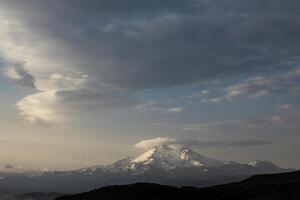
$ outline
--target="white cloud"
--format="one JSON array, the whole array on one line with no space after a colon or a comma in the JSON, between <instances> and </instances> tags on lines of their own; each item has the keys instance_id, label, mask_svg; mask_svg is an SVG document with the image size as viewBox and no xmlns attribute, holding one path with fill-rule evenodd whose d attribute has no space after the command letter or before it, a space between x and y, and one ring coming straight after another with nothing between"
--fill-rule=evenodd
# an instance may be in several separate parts
<instances>
[{"instance_id":1,"label":"white cloud","mask_svg":"<svg viewBox=\"0 0 300 200\"><path fill-rule=\"evenodd\" d=\"M283 104L285 105L280 105L279 108L283 110L290 110L291 109L291 105L289 104Z\"/></svg>"},{"instance_id":2,"label":"white cloud","mask_svg":"<svg viewBox=\"0 0 300 200\"><path fill-rule=\"evenodd\" d=\"M56 95L55 96L55 91L45 91L47 92L43 92L27 96L16 104L17 107L20 111L21 116L23 116L27 122L34 124L43 125L61 124L65 122L66 120L63 113L62 112L62 108L59 107L59 101Z\"/></svg>"},{"instance_id":3,"label":"white cloud","mask_svg":"<svg viewBox=\"0 0 300 200\"><path fill-rule=\"evenodd\" d=\"M176 140L178 139L163 137L160 137L156 138L147 140L143 140L134 145L137 149L138 148L146 150L158 145L174 142L178 141Z\"/></svg>"},{"instance_id":4,"label":"white cloud","mask_svg":"<svg viewBox=\"0 0 300 200\"><path fill-rule=\"evenodd\" d=\"M180 113L184 111L184 108L182 107L170 107L169 103L165 103L154 101L146 101L148 102L144 102L141 104L136 105L135 108L139 110L148 111L159 111L167 114L176 113Z\"/></svg>"},{"instance_id":5,"label":"white cloud","mask_svg":"<svg viewBox=\"0 0 300 200\"><path fill-rule=\"evenodd\" d=\"M55 125L65 123L75 118L74 112L79 111L84 107L86 109L84 113L95 110L104 109L108 107L112 108L125 106L131 106L139 102L130 92L108 84L102 83L99 79L97 75L90 76L82 72L82 68L73 63L72 54L68 55L68 51L62 44L65 42L50 37L46 37L32 29L20 18L9 15L5 16L2 12L0 18L0 48L1 56L5 61L7 65L3 70L3 74L14 82L25 86L29 86L36 89L38 93L29 95L17 102L16 106L19 110L21 116L28 122L32 124L45 125ZM88 108L95 107L92 109Z\"/></svg>"},{"instance_id":6,"label":"white cloud","mask_svg":"<svg viewBox=\"0 0 300 200\"><path fill-rule=\"evenodd\" d=\"M210 90L206 89L207 90L203 90L199 92L197 92L188 96L188 98L193 98L204 97L208 96L211 92Z\"/></svg>"},{"instance_id":7,"label":"white cloud","mask_svg":"<svg viewBox=\"0 0 300 200\"><path fill-rule=\"evenodd\" d=\"M167 111L169 113L179 113L184 111L184 108L180 107L175 107L171 108L168 108Z\"/></svg>"},{"instance_id":8,"label":"white cloud","mask_svg":"<svg viewBox=\"0 0 300 200\"><path fill-rule=\"evenodd\" d=\"M157 110L161 109L157 106L159 103L155 101L146 101L148 102L144 102L141 104L136 105L135 108L141 110Z\"/></svg>"},{"instance_id":9,"label":"white cloud","mask_svg":"<svg viewBox=\"0 0 300 200\"><path fill-rule=\"evenodd\" d=\"M273 115L275 116L271 116L270 121L277 122L282 122L282 118L279 116Z\"/></svg>"}]
</instances>

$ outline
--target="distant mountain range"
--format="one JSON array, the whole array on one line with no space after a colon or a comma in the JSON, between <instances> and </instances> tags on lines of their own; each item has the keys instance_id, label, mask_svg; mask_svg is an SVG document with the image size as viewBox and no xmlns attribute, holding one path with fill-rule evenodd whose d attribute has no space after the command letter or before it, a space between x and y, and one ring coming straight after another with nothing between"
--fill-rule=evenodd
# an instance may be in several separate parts
<instances>
[{"instance_id":1,"label":"distant mountain range","mask_svg":"<svg viewBox=\"0 0 300 200\"><path fill-rule=\"evenodd\" d=\"M0 188L6 191L17 193L40 192L50 192L73 193L90 190L96 188L108 185L123 184L128 184L138 182L149 182L177 186L194 186L201 187L227 183L242 180L256 174L275 173L290 171L292 169L283 169L268 161L254 161L247 164L243 164L233 161L225 161L216 159L201 155L190 149L181 145L173 145L169 144L156 146L139 156L123 159L111 164L79 169L74 171L54 172L18 173L1 174L0 183Z\"/></svg>"},{"instance_id":2,"label":"distant mountain range","mask_svg":"<svg viewBox=\"0 0 300 200\"><path fill-rule=\"evenodd\" d=\"M173 187L160 185L156 184L142 183L120 186L110 186L89 192L57 198L56 200L107 200L121 199L142 200L181 200L185 199L192 200L231 200L235 199L240 200L300 200L300 171L297 172L292 172L279 174L257 175L240 182L223 185L200 189L192 187Z\"/></svg>"},{"instance_id":3,"label":"distant mountain range","mask_svg":"<svg viewBox=\"0 0 300 200\"><path fill-rule=\"evenodd\" d=\"M265 173L269 173L276 172L285 171L286 169L281 168L274 164L268 161L253 161L247 164L243 164L233 161L227 161L219 160L201 155L190 149L184 146L176 144L170 144L166 145L162 145L156 146L139 156L135 157L131 157L123 159L111 164L102 166L97 166L89 168L84 168L77 171L91 175L95 174L100 171L101 172L110 172L114 173L123 172L127 172L136 175L158 170L170 171L175 170L179 170L183 169L192 168L207 174L211 172L215 174L215 173L224 174L242 174Z\"/></svg>"}]
</instances>

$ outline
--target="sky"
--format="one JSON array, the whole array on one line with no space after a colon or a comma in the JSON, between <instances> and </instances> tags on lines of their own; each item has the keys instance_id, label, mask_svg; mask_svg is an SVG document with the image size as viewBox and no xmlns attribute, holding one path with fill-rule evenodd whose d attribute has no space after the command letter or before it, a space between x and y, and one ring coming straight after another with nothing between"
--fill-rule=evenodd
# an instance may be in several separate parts
<instances>
[{"instance_id":1,"label":"sky","mask_svg":"<svg viewBox=\"0 0 300 200\"><path fill-rule=\"evenodd\" d=\"M300 102L300 2L296 0L160 0L53 0L49 1L29 0L0 0L0 164L9 164L26 168L65 170L112 162L122 158L138 154L157 143L171 142L182 143L202 154L225 160L234 160L246 163L253 160L270 160L283 167L300 168Z\"/></svg>"}]
</instances>

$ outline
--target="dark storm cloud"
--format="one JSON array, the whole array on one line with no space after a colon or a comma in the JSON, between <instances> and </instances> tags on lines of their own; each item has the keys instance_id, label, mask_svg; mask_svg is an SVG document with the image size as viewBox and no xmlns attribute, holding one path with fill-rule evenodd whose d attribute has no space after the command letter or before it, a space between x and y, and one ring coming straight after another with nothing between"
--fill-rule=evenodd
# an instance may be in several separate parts
<instances>
[{"instance_id":1,"label":"dark storm cloud","mask_svg":"<svg viewBox=\"0 0 300 200\"><path fill-rule=\"evenodd\" d=\"M300 2L296 0L281 1L277 0L228 1L204 0L157 0L151 1L141 0L119 1L72 0L36 1L31 0L26 2L16 1L4 1L2 5L15 10L12 14L22 16L25 24L44 37L50 37L62 42L62 47L65 51L60 56L65 59L68 64L89 74L96 74L102 81L131 89L142 88L165 87L187 84L218 77L226 77L247 72L261 72L274 69L284 69L295 65L299 62L300 22Z\"/></svg>"}]
</instances>

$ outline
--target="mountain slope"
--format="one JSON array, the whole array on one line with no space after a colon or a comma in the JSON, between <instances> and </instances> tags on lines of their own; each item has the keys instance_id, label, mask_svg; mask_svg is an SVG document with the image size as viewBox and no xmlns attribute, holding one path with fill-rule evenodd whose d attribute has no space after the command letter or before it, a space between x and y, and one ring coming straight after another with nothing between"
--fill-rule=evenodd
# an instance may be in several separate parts
<instances>
[{"instance_id":1,"label":"mountain slope","mask_svg":"<svg viewBox=\"0 0 300 200\"><path fill-rule=\"evenodd\" d=\"M108 165L101 165L72 171L58 172L45 172L33 175L27 174L13 174L0 176L0 188L13 193L27 193L39 191L50 192L71 193L85 191L103 186L117 184L121 185L139 182L151 182L165 185L180 186L187 186L204 187L244 180L252 175L267 173L277 173L287 171L267 161L255 161L248 164L243 164L232 161L223 161L201 155L190 149L179 145L161 145L153 148L137 157L129 157Z\"/></svg>"},{"instance_id":2,"label":"mountain slope","mask_svg":"<svg viewBox=\"0 0 300 200\"><path fill-rule=\"evenodd\" d=\"M61 196L64 196L69 194L57 193L53 193L55 192L48 193L36 192L34 193L30 193L15 195L13 199L16 200L52 200Z\"/></svg>"},{"instance_id":3,"label":"mountain slope","mask_svg":"<svg viewBox=\"0 0 300 200\"><path fill-rule=\"evenodd\" d=\"M131 185L106 187L86 193L63 197L58 198L57 200L92 200L107 199L111 200L115 199L148 200L178 200L187 199L192 200L196 199L207 200L230 200L234 199L253 200L296 200L300 199L300 171L294 172L278 174L258 175L241 182L201 189L189 187L183 187L179 188L154 184L140 183Z\"/></svg>"},{"instance_id":4,"label":"mountain slope","mask_svg":"<svg viewBox=\"0 0 300 200\"><path fill-rule=\"evenodd\" d=\"M168 170L177 168L192 167L197 167L202 166L211 167L223 165L225 161L222 161L215 159L203 156L195 152L190 149L183 146L177 145L161 145L153 148L141 155L132 160L130 165L127 167L130 169L136 169L144 167L144 169L154 168L158 168Z\"/></svg>"},{"instance_id":5,"label":"mountain slope","mask_svg":"<svg viewBox=\"0 0 300 200\"><path fill-rule=\"evenodd\" d=\"M216 159L201 155L194 151L184 146L175 144L162 145L156 146L142 154L136 157L131 157L123 159L111 164L104 166L95 167L80 169L79 172L91 174L102 172L114 172L112 173L126 172L134 174L141 174L159 170L167 171L174 170L190 168L196 168L201 171L208 173L210 172L222 174L224 170L234 174L247 174L266 173L279 172L283 170L283 169L268 161L254 161L247 164L243 164L233 161L225 161Z\"/></svg>"}]
</instances>

